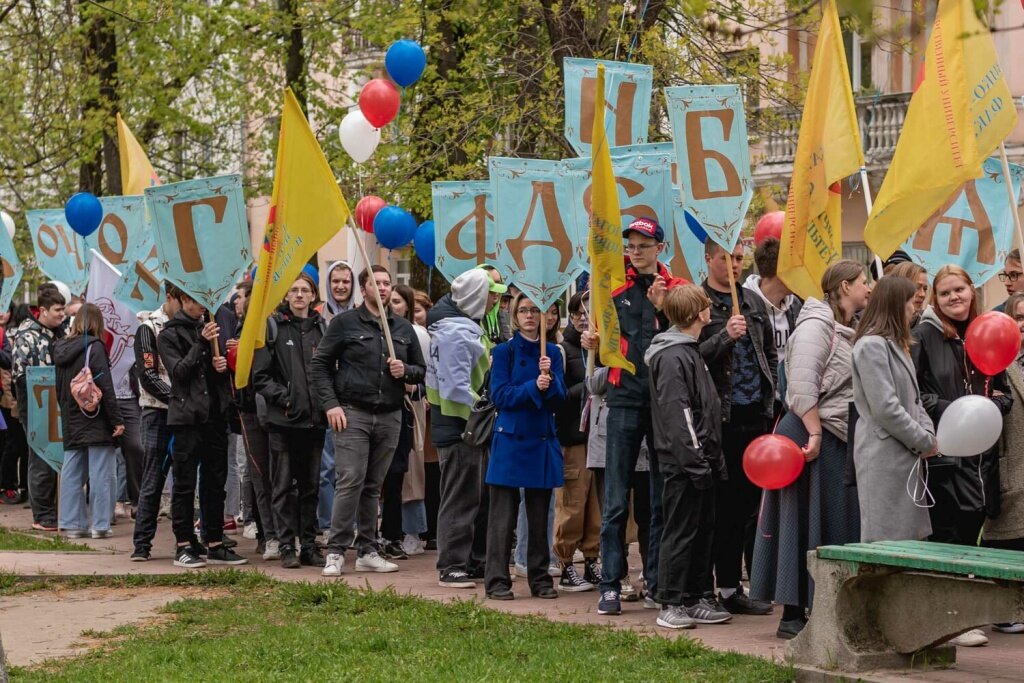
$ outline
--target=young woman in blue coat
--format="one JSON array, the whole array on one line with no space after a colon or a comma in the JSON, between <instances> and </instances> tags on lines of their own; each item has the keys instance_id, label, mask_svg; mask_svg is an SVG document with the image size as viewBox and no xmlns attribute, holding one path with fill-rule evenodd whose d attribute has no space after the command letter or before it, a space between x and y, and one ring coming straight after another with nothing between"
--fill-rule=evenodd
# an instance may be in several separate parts
<instances>
[{"instance_id":1,"label":"young woman in blue coat","mask_svg":"<svg viewBox=\"0 0 1024 683\"><path fill-rule=\"evenodd\" d=\"M519 489L524 489L528 526L527 553L528 580L532 596L547 599L558 597L549 574L548 519L552 489L563 486L563 460L556 429L555 411L567 396L562 357L556 344L548 342L542 357L539 338L542 315L538 307L521 293L511 303L512 339L495 347L492 354L490 393L498 411L486 477L490 495L487 539L485 588L489 599L513 600L508 563L520 496Z\"/></svg>"}]
</instances>

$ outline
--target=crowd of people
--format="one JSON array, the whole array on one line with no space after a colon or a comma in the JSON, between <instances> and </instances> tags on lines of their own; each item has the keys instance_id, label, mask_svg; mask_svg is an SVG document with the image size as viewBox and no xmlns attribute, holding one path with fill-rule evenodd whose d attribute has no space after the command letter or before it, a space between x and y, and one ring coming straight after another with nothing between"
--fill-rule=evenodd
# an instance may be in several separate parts
<instances>
[{"instance_id":1,"label":"crowd of people","mask_svg":"<svg viewBox=\"0 0 1024 683\"><path fill-rule=\"evenodd\" d=\"M627 227L625 285L613 293L626 367L602 367L586 289L543 310L488 265L464 272L438 301L399 283L380 265L356 272L340 260L321 273L305 269L266 324L266 345L257 350L247 387L237 387L229 361L247 315L251 283L241 283L230 301L213 313L169 282L160 309L139 315L131 397L115 395L100 310L86 302L66 321L71 294L51 283L40 287L34 311L19 305L4 315L0 409L5 423L0 499L11 504L30 498L35 529L103 539L122 512L134 518L134 561L150 561L158 518L167 513L175 536L174 565L187 569L248 562L235 549L239 528L261 556L286 568L315 567L327 578L344 574L349 550L356 572L395 572L409 556L435 551L439 585L466 590L482 583L488 599L513 600L513 577L524 577L533 598L553 599L561 592L597 591L599 615L619 615L625 600L655 611L658 626L674 629L729 622L733 615L768 615L781 605L778 637L793 638L805 625L814 598L805 553L818 545L881 540L920 540L1024 550L1024 354L1003 374L986 377L963 350L966 328L979 313L978 292L967 273L952 264L931 275L898 251L872 279L860 263L838 259L823 273L821 298L798 299L777 275L778 239L766 238L752 254L757 273L738 286L747 248L706 243L707 278L700 285L672 277L661 262L665 232L654 220L640 218ZM967 458L944 458L934 428L948 404L967 393L989 397L1005 416L1003 439L988 452ZM26 368L55 365L65 454L60 478L25 442ZM771 431L791 438L807 460L799 479L781 490L761 490L746 477L741 461L750 442ZM1011 296L1002 308L1024 330L1024 269L1015 250L999 275ZM984 644L980 629L956 638L959 645ZM627 563L632 542L639 544L640 567ZM1023 633L1024 624L997 624L999 631Z\"/></svg>"}]
</instances>

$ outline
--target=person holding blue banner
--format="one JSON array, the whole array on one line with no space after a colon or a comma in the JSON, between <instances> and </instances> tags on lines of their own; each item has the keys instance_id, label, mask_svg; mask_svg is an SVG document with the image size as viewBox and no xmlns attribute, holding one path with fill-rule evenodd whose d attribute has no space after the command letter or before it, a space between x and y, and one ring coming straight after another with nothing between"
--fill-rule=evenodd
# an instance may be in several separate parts
<instances>
[{"instance_id":1,"label":"person holding blue banner","mask_svg":"<svg viewBox=\"0 0 1024 683\"><path fill-rule=\"evenodd\" d=\"M93 538L107 538L112 536L111 524L114 514L116 491L116 440L124 434L125 424L114 391L108 356L103 341L106 330L102 313L94 304L86 303L80 309L72 324L69 336L53 343L53 357L56 368L56 390L61 412L61 421L65 454L60 481L59 525L69 538L84 538L88 533ZM88 488L89 518L86 514L86 484Z\"/></svg>"}]
</instances>

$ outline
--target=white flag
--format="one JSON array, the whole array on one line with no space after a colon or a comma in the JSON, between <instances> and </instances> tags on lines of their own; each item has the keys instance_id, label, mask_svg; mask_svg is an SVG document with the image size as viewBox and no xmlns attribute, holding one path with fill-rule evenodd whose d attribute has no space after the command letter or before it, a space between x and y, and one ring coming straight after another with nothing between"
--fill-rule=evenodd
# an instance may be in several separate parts
<instances>
[{"instance_id":1,"label":"white flag","mask_svg":"<svg viewBox=\"0 0 1024 683\"><path fill-rule=\"evenodd\" d=\"M102 312L107 333L112 340L109 355L112 379L117 399L129 399L134 398L129 374L135 360L134 351L134 338L139 322L133 310L116 298L114 293L122 274L95 250L91 250L90 274L86 300L99 308Z\"/></svg>"}]
</instances>

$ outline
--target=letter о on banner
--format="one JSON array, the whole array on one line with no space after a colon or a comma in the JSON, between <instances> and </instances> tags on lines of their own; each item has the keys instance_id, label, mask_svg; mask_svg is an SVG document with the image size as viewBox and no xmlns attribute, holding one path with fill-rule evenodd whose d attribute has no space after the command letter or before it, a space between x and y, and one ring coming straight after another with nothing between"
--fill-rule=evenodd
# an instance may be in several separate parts
<instances>
[{"instance_id":1,"label":"letter \u043e on banner","mask_svg":"<svg viewBox=\"0 0 1024 683\"><path fill-rule=\"evenodd\" d=\"M26 215L38 266L48 278L66 283L73 294L81 294L85 290L88 280L88 252L84 238L73 231L66 221L63 209L27 210Z\"/></svg>"},{"instance_id":2,"label":"letter \u043e on banner","mask_svg":"<svg viewBox=\"0 0 1024 683\"><path fill-rule=\"evenodd\" d=\"M27 443L55 472L60 472L64 458L61 418L55 385L56 381L55 367L51 366L26 367L26 381L28 413L27 418Z\"/></svg>"},{"instance_id":3,"label":"letter \u043e on banner","mask_svg":"<svg viewBox=\"0 0 1024 683\"><path fill-rule=\"evenodd\" d=\"M85 238L86 247L97 251L113 266L120 269L126 264L128 256L136 247L139 242L146 239L147 227L145 202L142 196L127 196L101 197L100 201L103 211L103 217L97 230Z\"/></svg>"},{"instance_id":4,"label":"letter \u043e on banner","mask_svg":"<svg viewBox=\"0 0 1024 683\"><path fill-rule=\"evenodd\" d=\"M496 230L494 218L491 185L490 181L445 181L432 183L432 199L435 241L435 265L449 282L464 272L484 263L494 263L496 259Z\"/></svg>"},{"instance_id":5,"label":"letter \u043e on banner","mask_svg":"<svg viewBox=\"0 0 1024 683\"><path fill-rule=\"evenodd\" d=\"M933 273L946 264L955 264L964 268L978 287L1001 271L1007 253L1013 248L1014 224L1007 196L1001 162L998 158L989 158L983 164L984 176L965 182L901 247L915 261ZM1024 170L1021 165L1009 164L1015 200L1019 197Z\"/></svg>"},{"instance_id":6,"label":"letter \u043e on banner","mask_svg":"<svg viewBox=\"0 0 1024 683\"><path fill-rule=\"evenodd\" d=\"M0 227L0 267L2 275L2 284L0 284L0 311L7 311L23 276L24 269L10 235L7 230Z\"/></svg>"},{"instance_id":7,"label":"letter \u043e on banner","mask_svg":"<svg viewBox=\"0 0 1024 683\"><path fill-rule=\"evenodd\" d=\"M701 283L707 276L706 263L704 259L705 245L687 225L681 190L676 186L672 191L674 203L673 220L663 225L665 232L665 247L660 258L674 276L684 278L694 283Z\"/></svg>"},{"instance_id":8,"label":"letter \u043e on banner","mask_svg":"<svg viewBox=\"0 0 1024 683\"><path fill-rule=\"evenodd\" d=\"M680 86L665 89L679 167L681 185L686 191L685 206L706 230L709 237L731 251L740 237L746 213L753 195L753 190L743 98L739 85L716 85L712 86Z\"/></svg>"},{"instance_id":9,"label":"letter \u043e on banner","mask_svg":"<svg viewBox=\"0 0 1024 683\"><path fill-rule=\"evenodd\" d=\"M213 313L224 302L252 261L244 200L240 174L222 176L175 183L145 189L155 231L160 268L166 279L178 286Z\"/></svg>"},{"instance_id":10,"label":"letter \u043e on banner","mask_svg":"<svg viewBox=\"0 0 1024 683\"><path fill-rule=\"evenodd\" d=\"M653 74L653 67L646 65L585 59L567 58L564 62L565 112L564 135L579 156L590 156L594 111L595 90L598 62L605 66L605 99L608 110L605 115L605 120L608 136L613 146L617 146L646 143L650 114Z\"/></svg>"},{"instance_id":11,"label":"letter \u043e on banner","mask_svg":"<svg viewBox=\"0 0 1024 683\"><path fill-rule=\"evenodd\" d=\"M559 298L585 267L586 251L585 238L587 226L580 228L574 200L574 183L582 176L559 161L493 158L488 161L493 192L497 233L497 265L507 280L513 282L544 310Z\"/></svg>"}]
</instances>

